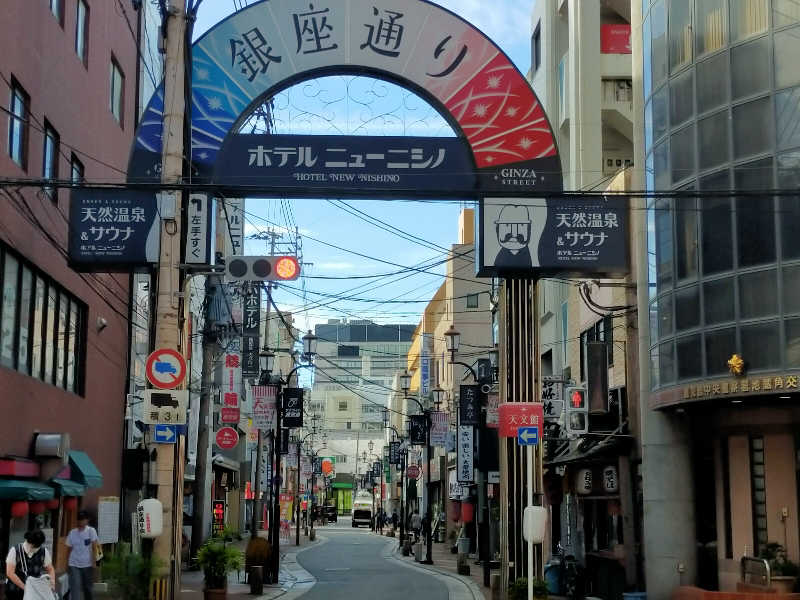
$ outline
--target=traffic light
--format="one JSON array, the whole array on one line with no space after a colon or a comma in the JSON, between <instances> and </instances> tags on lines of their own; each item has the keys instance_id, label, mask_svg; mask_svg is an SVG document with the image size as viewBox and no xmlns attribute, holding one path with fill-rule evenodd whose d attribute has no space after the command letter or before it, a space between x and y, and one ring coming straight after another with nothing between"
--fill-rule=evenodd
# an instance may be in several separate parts
<instances>
[{"instance_id":1,"label":"traffic light","mask_svg":"<svg viewBox=\"0 0 800 600\"><path fill-rule=\"evenodd\" d=\"M227 259L225 267L225 282L255 281L287 281L296 280L300 275L300 266L296 257L292 256L232 256Z\"/></svg>"},{"instance_id":2,"label":"traffic light","mask_svg":"<svg viewBox=\"0 0 800 600\"><path fill-rule=\"evenodd\" d=\"M566 387L567 400L566 421L567 434L580 435L588 433L588 409L586 387Z\"/></svg>"}]
</instances>

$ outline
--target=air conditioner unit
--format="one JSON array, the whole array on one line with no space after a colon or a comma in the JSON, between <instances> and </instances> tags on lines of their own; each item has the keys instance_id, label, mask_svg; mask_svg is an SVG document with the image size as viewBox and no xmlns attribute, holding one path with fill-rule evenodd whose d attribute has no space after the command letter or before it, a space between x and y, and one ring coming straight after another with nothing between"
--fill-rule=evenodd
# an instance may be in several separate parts
<instances>
[{"instance_id":1,"label":"air conditioner unit","mask_svg":"<svg viewBox=\"0 0 800 600\"><path fill-rule=\"evenodd\" d=\"M70 438L69 433L35 433L34 450L34 455L38 457L56 457L63 458L67 457L70 449Z\"/></svg>"}]
</instances>

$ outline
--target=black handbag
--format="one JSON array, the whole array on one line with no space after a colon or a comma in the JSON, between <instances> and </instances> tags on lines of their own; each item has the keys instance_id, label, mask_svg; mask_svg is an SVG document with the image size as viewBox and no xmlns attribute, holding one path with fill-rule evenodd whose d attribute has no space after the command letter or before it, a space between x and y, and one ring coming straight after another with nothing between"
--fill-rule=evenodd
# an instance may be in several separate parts
<instances>
[{"instance_id":1,"label":"black handbag","mask_svg":"<svg viewBox=\"0 0 800 600\"><path fill-rule=\"evenodd\" d=\"M20 588L9 578L6 579L5 596L6 600L22 600L24 594L24 590ZM15 549L18 570L21 567L24 577L20 577L24 582L27 578L27 562L24 551L21 544L18 544Z\"/></svg>"}]
</instances>

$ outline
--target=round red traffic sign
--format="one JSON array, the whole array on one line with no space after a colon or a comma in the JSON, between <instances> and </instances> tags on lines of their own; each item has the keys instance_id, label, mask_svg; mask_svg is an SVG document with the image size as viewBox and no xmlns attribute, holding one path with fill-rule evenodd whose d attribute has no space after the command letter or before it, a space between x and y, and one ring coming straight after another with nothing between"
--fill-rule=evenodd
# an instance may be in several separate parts
<instances>
[{"instance_id":1,"label":"round red traffic sign","mask_svg":"<svg viewBox=\"0 0 800 600\"><path fill-rule=\"evenodd\" d=\"M230 427L223 427L216 433L216 443L219 448L227 450L232 449L238 444L239 436L236 430Z\"/></svg>"},{"instance_id":2,"label":"round red traffic sign","mask_svg":"<svg viewBox=\"0 0 800 600\"><path fill-rule=\"evenodd\" d=\"M183 381L186 375L186 363L184 358L179 352L169 349L159 349L150 354L146 362L146 376L149 382L155 387L161 389L173 389L178 387Z\"/></svg>"},{"instance_id":3,"label":"round red traffic sign","mask_svg":"<svg viewBox=\"0 0 800 600\"><path fill-rule=\"evenodd\" d=\"M408 478L413 479L417 479L420 473L420 468L416 465L409 465L407 468L407 474Z\"/></svg>"}]
</instances>

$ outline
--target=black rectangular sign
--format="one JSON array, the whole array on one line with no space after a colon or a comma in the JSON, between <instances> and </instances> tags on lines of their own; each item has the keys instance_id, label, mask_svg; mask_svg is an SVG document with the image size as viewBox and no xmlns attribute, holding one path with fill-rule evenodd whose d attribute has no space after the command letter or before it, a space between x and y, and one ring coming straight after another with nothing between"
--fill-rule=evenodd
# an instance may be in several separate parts
<instances>
[{"instance_id":1,"label":"black rectangular sign","mask_svg":"<svg viewBox=\"0 0 800 600\"><path fill-rule=\"evenodd\" d=\"M242 362L243 376L247 378L252 377L258 377L260 373L259 356L260 312L261 290L260 285L254 285L244 297L243 303L242 344Z\"/></svg>"},{"instance_id":2,"label":"black rectangular sign","mask_svg":"<svg viewBox=\"0 0 800 600\"><path fill-rule=\"evenodd\" d=\"M395 465L400 466L402 461L400 450L400 441L391 441L389 445L389 457L390 463Z\"/></svg>"},{"instance_id":3,"label":"black rectangular sign","mask_svg":"<svg viewBox=\"0 0 800 600\"><path fill-rule=\"evenodd\" d=\"M414 445L426 445L426 435L427 419L425 415L411 415L409 422L409 433L410 443Z\"/></svg>"},{"instance_id":4,"label":"black rectangular sign","mask_svg":"<svg viewBox=\"0 0 800 600\"><path fill-rule=\"evenodd\" d=\"M459 420L458 424L461 426L478 426L480 423L480 386L476 385L460 385L459 410Z\"/></svg>"},{"instance_id":5,"label":"black rectangular sign","mask_svg":"<svg viewBox=\"0 0 800 600\"><path fill-rule=\"evenodd\" d=\"M284 427L291 428L301 428L303 425L303 388L284 388L282 395L282 423Z\"/></svg>"}]
</instances>

